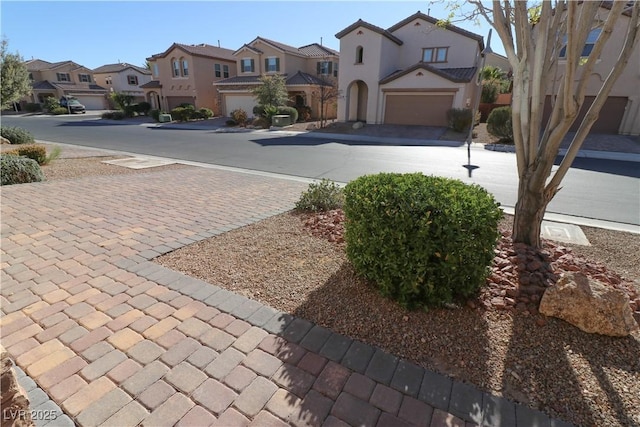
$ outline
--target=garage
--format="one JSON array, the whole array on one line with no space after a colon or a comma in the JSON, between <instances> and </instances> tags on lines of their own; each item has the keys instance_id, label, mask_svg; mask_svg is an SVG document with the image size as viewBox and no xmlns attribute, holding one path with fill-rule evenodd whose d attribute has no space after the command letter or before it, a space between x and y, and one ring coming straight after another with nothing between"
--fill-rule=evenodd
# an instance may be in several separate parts
<instances>
[{"instance_id":1,"label":"garage","mask_svg":"<svg viewBox=\"0 0 640 427\"><path fill-rule=\"evenodd\" d=\"M84 105L86 110L104 110L106 107L105 97L102 95L74 95L80 103Z\"/></svg>"},{"instance_id":2,"label":"garage","mask_svg":"<svg viewBox=\"0 0 640 427\"><path fill-rule=\"evenodd\" d=\"M452 108L454 95L450 94L388 94L386 97L384 119L384 124L411 125L436 126L447 126L447 119L446 114L448 110Z\"/></svg>"},{"instance_id":3,"label":"garage","mask_svg":"<svg viewBox=\"0 0 640 427\"><path fill-rule=\"evenodd\" d=\"M617 97L609 96L605 102L601 110L598 118L593 125L590 131L592 133L617 134L619 130L628 101L628 97ZM575 132L579 127L582 120L595 98L594 96L586 96L577 118L569 130ZM551 96L547 96L543 116L543 125L546 124L551 113Z\"/></svg>"},{"instance_id":4,"label":"garage","mask_svg":"<svg viewBox=\"0 0 640 427\"><path fill-rule=\"evenodd\" d=\"M255 98L251 95L225 95L225 112L228 117L231 113L231 112L237 109L241 109L245 111L249 117L253 117L253 109L257 104Z\"/></svg>"}]
</instances>

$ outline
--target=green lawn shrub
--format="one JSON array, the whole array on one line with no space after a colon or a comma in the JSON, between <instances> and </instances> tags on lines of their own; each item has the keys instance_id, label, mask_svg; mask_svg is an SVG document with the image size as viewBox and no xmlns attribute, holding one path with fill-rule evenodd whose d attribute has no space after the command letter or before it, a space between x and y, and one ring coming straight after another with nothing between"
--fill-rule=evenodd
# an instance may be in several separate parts
<instances>
[{"instance_id":1,"label":"green lawn shrub","mask_svg":"<svg viewBox=\"0 0 640 427\"><path fill-rule=\"evenodd\" d=\"M61 115L68 114L69 112L67 108L65 107L58 106L48 111L52 114L55 115Z\"/></svg>"},{"instance_id":2,"label":"green lawn shrub","mask_svg":"<svg viewBox=\"0 0 640 427\"><path fill-rule=\"evenodd\" d=\"M499 236L498 225L502 212L492 195L479 186L466 184L458 180L424 175L420 173L405 174L382 173L360 177L346 185L344 210L346 217L345 239L347 256L359 274L375 284L383 295L394 299L407 308L432 307L471 297L485 283L494 255L493 251Z\"/></svg>"},{"instance_id":3,"label":"green lawn shrub","mask_svg":"<svg viewBox=\"0 0 640 427\"><path fill-rule=\"evenodd\" d=\"M208 108L203 108L205 107L198 109L198 114L200 118L204 119L208 119L214 116L214 114L212 110Z\"/></svg>"},{"instance_id":4,"label":"green lawn shrub","mask_svg":"<svg viewBox=\"0 0 640 427\"><path fill-rule=\"evenodd\" d=\"M344 203L344 196L343 189L334 182L326 178L316 183L310 183L308 189L301 194L301 198L297 201L295 206L297 210L308 211L326 211L341 208Z\"/></svg>"},{"instance_id":5,"label":"green lawn shrub","mask_svg":"<svg viewBox=\"0 0 640 427\"><path fill-rule=\"evenodd\" d=\"M246 125L248 118L247 112L242 109L237 109L235 110L234 110L230 113L231 119L237 123L238 125L242 126Z\"/></svg>"},{"instance_id":6,"label":"green lawn shrub","mask_svg":"<svg viewBox=\"0 0 640 427\"><path fill-rule=\"evenodd\" d=\"M467 108L452 108L447 111L448 126L452 129L457 132L465 132L469 130L469 126L471 126L472 120L472 113L471 109Z\"/></svg>"},{"instance_id":7,"label":"green lawn shrub","mask_svg":"<svg viewBox=\"0 0 640 427\"><path fill-rule=\"evenodd\" d=\"M0 185L9 185L44 181L45 177L39 165L35 160L19 156L2 154L0 157Z\"/></svg>"},{"instance_id":8,"label":"green lawn shrub","mask_svg":"<svg viewBox=\"0 0 640 427\"><path fill-rule=\"evenodd\" d=\"M280 106L279 105L277 114L280 115L288 115L291 119L291 123L296 123L299 117L298 112L294 107L284 106Z\"/></svg>"},{"instance_id":9,"label":"green lawn shrub","mask_svg":"<svg viewBox=\"0 0 640 427\"><path fill-rule=\"evenodd\" d=\"M10 141L11 144L29 144L35 142L32 134L23 128L11 126L0 126L0 135Z\"/></svg>"},{"instance_id":10,"label":"green lawn shrub","mask_svg":"<svg viewBox=\"0 0 640 427\"><path fill-rule=\"evenodd\" d=\"M29 113L33 113L42 111L42 106L38 103L27 103L25 106L25 111Z\"/></svg>"},{"instance_id":11,"label":"green lawn shrub","mask_svg":"<svg viewBox=\"0 0 640 427\"><path fill-rule=\"evenodd\" d=\"M40 165L47 163L47 156L46 147L42 145L32 144L23 145L7 152L8 155L23 156L31 159L36 161Z\"/></svg>"},{"instance_id":12,"label":"green lawn shrub","mask_svg":"<svg viewBox=\"0 0 640 427\"><path fill-rule=\"evenodd\" d=\"M500 138L502 142L509 143L513 142L513 136L512 113L511 107L506 106L493 109L487 119L487 131L491 134Z\"/></svg>"}]
</instances>

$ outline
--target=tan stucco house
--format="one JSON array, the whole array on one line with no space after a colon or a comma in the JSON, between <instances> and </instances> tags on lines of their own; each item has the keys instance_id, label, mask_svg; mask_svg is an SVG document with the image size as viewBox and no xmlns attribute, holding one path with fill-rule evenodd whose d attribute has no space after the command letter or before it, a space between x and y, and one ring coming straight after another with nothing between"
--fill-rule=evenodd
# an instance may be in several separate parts
<instances>
[{"instance_id":1,"label":"tan stucco house","mask_svg":"<svg viewBox=\"0 0 640 427\"><path fill-rule=\"evenodd\" d=\"M113 64L107 64L94 69L93 73L96 83L105 88L110 92L115 92L133 96L135 102L145 101L145 96L144 91L140 86L151 81L151 72L144 68L125 63L117 63Z\"/></svg>"},{"instance_id":2,"label":"tan stucco house","mask_svg":"<svg viewBox=\"0 0 640 427\"><path fill-rule=\"evenodd\" d=\"M313 119L319 116L320 102L317 95L323 86L327 87L336 83L338 72L339 56L338 52L316 43L304 46L298 48L261 37L257 37L251 42L244 45L233 53L237 65L238 75L219 81L214 84L219 97L219 101L223 108L223 114L228 116L234 109L242 109L247 112L249 116L253 116L253 108L258 104L255 98L251 93L251 89L260 84L259 79L261 75L283 75L286 79L286 86L292 106L310 106ZM325 110L327 117L335 117L335 105Z\"/></svg>"},{"instance_id":3,"label":"tan stucco house","mask_svg":"<svg viewBox=\"0 0 640 427\"><path fill-rule=\"evenodd\" d=\"M640 44L637 43L625 68L613 87L601 111L598 119L591 129L591 133L615 133L633 135L640 135ZM629 22L630 8L622 14L614 28L612 34L594 67L593 71L587 82L585 102L571 130L576 130L612 68L617 61L625 39ZM602 2L592 29L587 38L587 42L583 49L583 56L588 56L595 42L600 34L602 24L606 19L610 10L611 2ZM558 71L555 77L555 83L549 86L548 96L557 91L564 74L566 51L563 46L559 53ZM551 97L547 96L544 120L550 115Z\"/></svg>"},{"instance_id":4,"label":"tan stucco house","mask_svg":"<svg viewBox=\"0 0 640 427\"><path fill-rule=\"evenodd\" d=\"M387 124L447 126L446 113L448 109L470 107L477 89L476 78L484 45L482 36L475 34L452 25L438 26L436 18L417 12L387 29L359 20L335 35L340 41L340 55L342 62L339 72L339 88L342 95L338 101L338 121L362 121L372 124Z\"/></svg>"},{"instance_id":5,"label":"tan stucco house","mask_svg":"<svg viewBox=\"0 0 640 427\"><path fill-rule=\"evenodd\" d=\"M236 75L236 60L232 50L206 44L190 45L175 43L165 51L147 58L151 68L152 80L141 86L145 93L146 101L151 103L152 108L168 111L184 103L192 104L197 108L208 107L217 115L221 113L216 90L212 87L214 82Z\"/></svg>"},{"instance_id":6,"label":"tan stucco house","mask_svg":"<svg viewBox=\"0 0 640 427\"><path fill-rule=\"evenodd\" d=\"M53 97L59 100L63 96L74 96L84 105L87 110L98 110L107 108L106 94L108 93L107 89L96 84L92 70L87 68L72 61L65 61L53 63L38 59L34 59L25 62L33 88L30 96L20 101L22 103L43 103L47 97Z\"/></svg>"}]
</instances>

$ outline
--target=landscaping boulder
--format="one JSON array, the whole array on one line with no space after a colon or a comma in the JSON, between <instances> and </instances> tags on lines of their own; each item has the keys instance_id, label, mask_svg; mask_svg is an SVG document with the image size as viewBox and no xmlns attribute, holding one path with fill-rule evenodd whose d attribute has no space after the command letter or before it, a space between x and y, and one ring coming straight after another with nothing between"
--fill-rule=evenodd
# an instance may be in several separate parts
<instances>
[{"instance_id":1,"label":"landscaping boulder","mask_svg":"<svg viewBox=\"0 0 640 427\"><path fill-rule=\"evenodd\" d=\"M355 122L352 126L353 129L356 130L360 129L364 127L364 123L359 121L357 122Z\"/></svg>"},{"instance_id":2,"label":"landscaping boulder","mask_svg":"<svg viewBox=\"0 0 640 427\"><path fill-rule=\"evenodd\" d=\"M556 285L549 287L545 292L540 303L539 312L545 315L560 318L586 332L610 336L627 336L633 331L640 328L634 319L627 295L618 290L591 279L580 273L568 273L559 279Z\"/></svg>"},{"instance_id":3,"label":"landscaping boulder","mask_svg":"<svg viewBox=\"0 0 640 427\"><path fill-rule=\"evenodd\" d=\"M0 371L2 420L1 427L29 427L34 426L31 416L29 401L26 394L17 381L13 367L13 363L8 354L2 346L0 346L0 361L1 367Z\"/></svg>"},{"instance_id":4,"label":"landscaping boulder","mask_svg":"<svg viewBox=\"0 0 640 427\"><path fill-rule=\"evenodd\" d=\"M6 138L2 136L0 136L0 144L11 144L11 142Z\"/></svg>"}]
</instances>

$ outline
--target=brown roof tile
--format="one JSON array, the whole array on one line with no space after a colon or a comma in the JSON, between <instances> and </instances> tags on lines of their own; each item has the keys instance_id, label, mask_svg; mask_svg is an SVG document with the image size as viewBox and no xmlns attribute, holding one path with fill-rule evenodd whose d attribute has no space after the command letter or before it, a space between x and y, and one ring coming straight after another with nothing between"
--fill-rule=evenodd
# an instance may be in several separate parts
<instances>
[{"instance_id":1,"label":"brown roof tile","mask_svg":"<svg viewBox=\"0 0 640 427\"><path fill-rule=\"evenodd\" d=\"M414 71L421 69L440 76L456 83L467 83L471 81L475 75L478 67L454 68L437 68L425 63L420 62L404 70L397 70L393 72L379 81L380 84L385 84L397 79Z\"/></svg>"},{"instance_id":2,"label":"brown roof tile","mask_svg":"<svg viewBox=\"0 0 640 427\"><path fill-rule=\"evenodd\" d=\"M125 63L116 63L114 64L107 64L94 69L93 72L96 73L117 73L123 71L127 69L132 69L138 72L146 75L150 75L152 73L148 69Z\"/></svg>"},{"instance_id":3,"label":"brown roof tile","mask_svg":"<svg viewBox=\"0 0 640 427\"><path fill-rule=\"evenodd\" d=\"M403 44L402 40L398 38L385 29L376 26L360 19L344 29L336 34L335 33L335 37L339 39L343 37L352 31L359 27L363 27L382 35L386 37L395 43L399 45Z\"/></svg>"}]
</instances>

